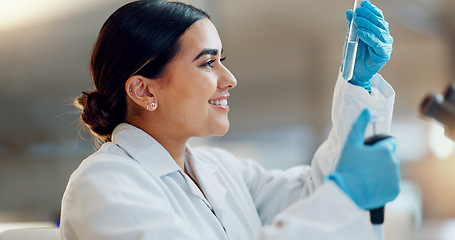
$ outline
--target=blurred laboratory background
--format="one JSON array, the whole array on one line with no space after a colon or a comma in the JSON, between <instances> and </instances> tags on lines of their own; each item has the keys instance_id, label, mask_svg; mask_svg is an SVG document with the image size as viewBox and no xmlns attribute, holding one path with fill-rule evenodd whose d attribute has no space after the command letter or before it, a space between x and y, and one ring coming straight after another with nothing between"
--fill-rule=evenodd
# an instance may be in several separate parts
<instances>
[{"instance_id":1,"label":"blurred laboratory background","mask_svg":"<svg viewBox=\"0 0 455 240\"><path fill-rule=\"evenodd\" d=\"M123 0L24 0L20 1L0 0L0 231L2 224L31 222L51 222L58 218L61 198L70 175L84 158L94 152L96 144L80 124L78 111L72 106L73 99L83 91L92 89L88 67L91 50L101 25L113 11L129 1ZM239 80L229 99L231 128L227 135L220 138L192 139L192 145L211 145L225 148L244 158L252 158L260 162L267 168L287 168L298 164L309 163L317 147L327 136L330 125L330 114L332 94L340 63L346 31L345 9L352 8L353 0L190 0L186 1L207 10L221 35L227 59L225 63ZM455 78L455 0L370 0L384 11L395 41L392 57L381 73L394 87L396 96L392 133L398 139L398 156L402 164L403 187L399 198L386 207L386 239L414 240L427 239L447 240L455 238L455 159L454 144L444 136L442 125L418 116L419 103L427 93L443 91Z\"/></svg>"}]
</instances>

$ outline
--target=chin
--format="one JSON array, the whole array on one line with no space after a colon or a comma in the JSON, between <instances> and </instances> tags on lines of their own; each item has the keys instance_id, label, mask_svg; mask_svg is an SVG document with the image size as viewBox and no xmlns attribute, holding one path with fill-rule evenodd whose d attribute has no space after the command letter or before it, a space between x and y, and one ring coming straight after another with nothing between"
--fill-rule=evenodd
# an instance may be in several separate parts
<instances>
[{"instance_id":1,"label":"chin","mask_svg":"<svg viewBox=\"0 0 455 240\"><path fill-rule=\"evenodd\" d=\"M225 124L227 125L221 126L218 128L217 129L214 134L215 136L219 136L219 137L223 136L228 132L229 128L229 123Z\"/></svg>"},{"instance_id":2,"label":"chin","mask_svg":"<svg viewBox=\"0 0 455 240\"><path fill-rule=\"evenodd\" d=\"M226 130L224 133L219 133L215 134L215 136L220 137L224 136L227 132Z\"/></svg>"}]
</instances>

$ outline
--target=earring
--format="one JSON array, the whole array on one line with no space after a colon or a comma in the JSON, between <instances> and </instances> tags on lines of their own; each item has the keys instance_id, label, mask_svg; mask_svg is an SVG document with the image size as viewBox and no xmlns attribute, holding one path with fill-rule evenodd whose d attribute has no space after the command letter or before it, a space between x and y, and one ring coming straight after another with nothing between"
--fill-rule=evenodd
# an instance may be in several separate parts
<instances>
[{"instance_id":1,"label":"earring","mask_svg":"<svg viewBox=\"0 0 455 240\"><path fill-rule=\"evenodd\" d=\"M150 111L154 111L157 107L157 104L153 102L146 105L146 110Z\"/></svg>"},{"instance_id":2,"label":"earring","mask_svg":"<svg viewBox=\"0 0 455 240\"><path fill-rule=\"evenodd\" d=\"M132 90L130 87L129 92L130 90L130 95L133 95Z\"/></svg>"}]
</instances>

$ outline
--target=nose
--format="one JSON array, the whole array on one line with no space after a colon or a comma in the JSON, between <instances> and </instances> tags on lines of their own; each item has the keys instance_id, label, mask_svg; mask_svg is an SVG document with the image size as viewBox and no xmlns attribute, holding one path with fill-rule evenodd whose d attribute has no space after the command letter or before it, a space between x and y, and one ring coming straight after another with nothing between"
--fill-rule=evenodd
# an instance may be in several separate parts
<instances>
[{"instance_id":1,"label":"nose","mask_svg":"<svg viewBox=\"0 0 455 240\"><path fill-rule=\"evenodd\" d=\"M223 64L221 71L218 82L218 88L222 90L227 90L233 88L237 85L237 81L234 75L230 72L228 68L226 68Z\"/></svg>"}]
</instances>

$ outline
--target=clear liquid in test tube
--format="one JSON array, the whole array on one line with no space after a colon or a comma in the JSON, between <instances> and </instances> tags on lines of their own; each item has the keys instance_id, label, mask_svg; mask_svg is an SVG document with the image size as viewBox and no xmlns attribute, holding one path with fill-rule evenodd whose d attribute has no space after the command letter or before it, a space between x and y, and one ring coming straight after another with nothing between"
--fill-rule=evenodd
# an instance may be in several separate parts
<instances>
[{"instance_id":1,"label":"clear liquid in test tube","mask_svg":"<svg viewBox=\"0 0 455 240\"><path fill-rule=\"evenodd\" d=\"M342 63L342 67L341 69L343 78L346 80L351 80L353 76L353 73L355 65L355 60L357 52L358 45L359 39L357 35L357 29L355 25L353 20L355 16L355 11L360 5L360 3L364 0L355 0L354 3L353 11L354 11L353 17L349 27L347 41L346 46L344 50Z\"/></svg>"}]
</instances>

